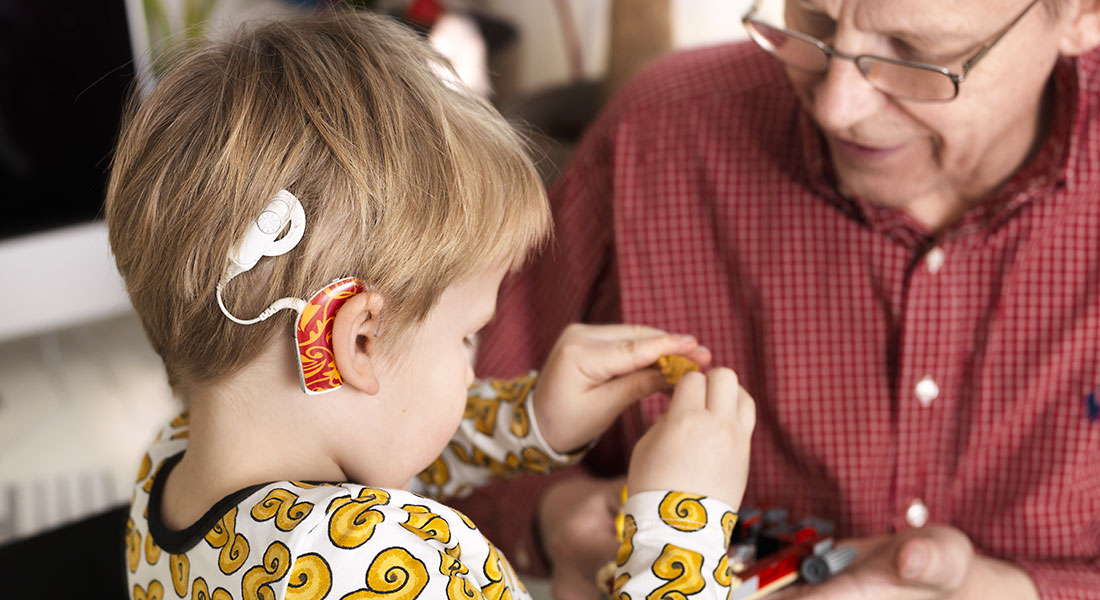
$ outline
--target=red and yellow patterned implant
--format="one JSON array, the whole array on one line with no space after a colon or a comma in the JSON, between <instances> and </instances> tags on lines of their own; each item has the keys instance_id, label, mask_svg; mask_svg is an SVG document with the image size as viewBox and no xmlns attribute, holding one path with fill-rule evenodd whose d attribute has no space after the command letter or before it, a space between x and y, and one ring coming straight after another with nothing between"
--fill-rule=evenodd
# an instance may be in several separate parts
<instances>
[{"instance_id":1,"label":"red and yellow patterned implant","mask_svg":"<svg viewBox=\"0 0 1100 600\"><path fill-rule=\"evenodd\" d=\"M343 381L334 361L332 347L332 330L334 318L338 310L348 299L365 290L363 282L355 278L346 278L335 281L314 294L299 314L296 329L301 382L304 391L308 394L319 394L331 391L341 387Z\"/></svg>"}]
</instances>

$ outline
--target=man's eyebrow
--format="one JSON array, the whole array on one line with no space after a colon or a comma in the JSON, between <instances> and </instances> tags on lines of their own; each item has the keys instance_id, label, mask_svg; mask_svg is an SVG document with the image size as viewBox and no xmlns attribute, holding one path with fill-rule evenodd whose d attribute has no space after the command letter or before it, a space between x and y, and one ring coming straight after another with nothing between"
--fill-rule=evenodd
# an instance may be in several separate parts
<instances>
[{"instance_id":1,"label":"man's eyebrow","mask_svg":"<svg viewBox=\"0 0 1100 600\"><path fill-rule=\"evenodd\" d=\"M943 29L921 30L898 29L881 31L880 34L916 45L931 47L944 44L959 43L975 44L981 41L981 34L970 31L961 31L957 29Z\"/></svg>"}]
</instances>

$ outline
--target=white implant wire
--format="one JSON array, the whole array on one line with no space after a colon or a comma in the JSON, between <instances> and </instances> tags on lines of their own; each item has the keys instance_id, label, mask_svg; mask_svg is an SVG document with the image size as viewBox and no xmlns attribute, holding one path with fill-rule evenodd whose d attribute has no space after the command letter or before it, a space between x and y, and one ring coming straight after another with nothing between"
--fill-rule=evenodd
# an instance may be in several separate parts
<instances>
[{"instance_id":1,"label":"white implant wire","mask_svg":"<svg viewBox=\"0 0 1100 600\"><path fill-rule=\"evenodd\" d=\"M236 323L244 325L251 325L265 320L280 311L287 309L292 309L302 313L307 303L303 300L298 298L287 297L276 300L256 317L252 319L241 319L234 316L225 305L222 298L222 289L228 280L219 283L216 288L216 297L219 307L225 316Z\"/></svg>"}]
</instances>

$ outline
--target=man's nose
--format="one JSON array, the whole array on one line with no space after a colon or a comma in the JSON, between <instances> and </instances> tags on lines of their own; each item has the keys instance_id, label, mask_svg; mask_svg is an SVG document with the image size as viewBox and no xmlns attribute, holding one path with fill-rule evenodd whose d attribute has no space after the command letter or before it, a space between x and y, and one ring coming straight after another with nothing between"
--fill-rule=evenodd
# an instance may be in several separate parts
<instances>
[{"instance_id":1,"label":"man's nose","mask_svg":"<svg viewBox=\"0 0 1100 600\"><path fill-rule=\"evenodd\" d=\"M833 56L830 60L828 69L811 88L813 113L816 120L822 128L828 131L842 131L862 121L880 109L886 100L884 95L873 87L863 76L853 61Z\"/></svg>"}]
</instances>

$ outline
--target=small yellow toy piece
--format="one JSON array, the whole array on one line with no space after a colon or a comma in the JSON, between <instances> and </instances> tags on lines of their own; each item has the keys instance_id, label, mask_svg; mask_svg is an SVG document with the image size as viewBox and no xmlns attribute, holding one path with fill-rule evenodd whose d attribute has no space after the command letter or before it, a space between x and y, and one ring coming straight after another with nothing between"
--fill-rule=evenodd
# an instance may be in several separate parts
<instances>
[{"instance_id":1,"label":"small yellow toy piece","mask_svg":"<svg viewBox=\"0 0 1100 600\"><path fill-rule=\"evenodd\" d=\"M686 357L679 355L663 355L657 359L656 364L658 368L669 384L674 385L688 372L700 370L699 365Z\"/></svg>"}]
</instances>

